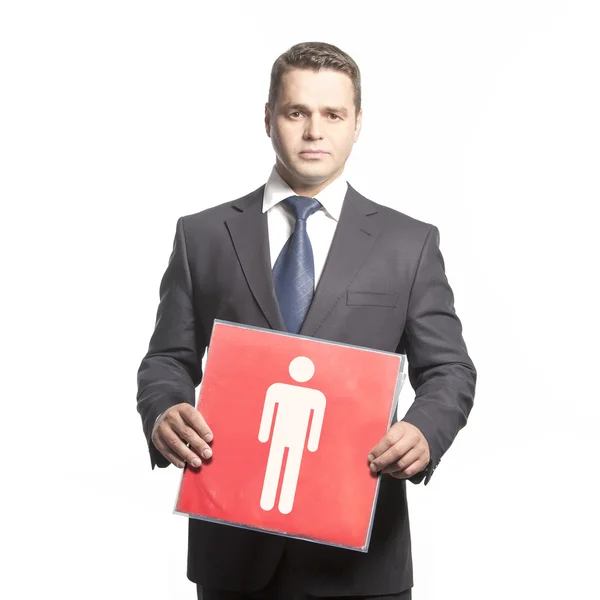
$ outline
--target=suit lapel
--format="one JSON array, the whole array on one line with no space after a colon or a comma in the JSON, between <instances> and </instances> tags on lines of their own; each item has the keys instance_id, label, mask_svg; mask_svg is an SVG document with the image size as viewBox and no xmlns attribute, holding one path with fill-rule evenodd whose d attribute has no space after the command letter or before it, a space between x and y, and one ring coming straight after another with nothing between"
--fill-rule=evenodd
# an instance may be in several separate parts
<instances>
[{"instance_id":1,"label":"suit lapel","mask_svg":"<svg viewBox=\"0 0 600 600\"><path fill-rule=\"evenodd\" d=\"M265 317L272 329L285 331L285 326L279 309L272 278L267 218L267 214L262 212L262 201L265 185L238 201L234 202L233 207L237 213L225 221L245 277L252 293Z\"/></svg>"},{"instance_id":2,"label":"suit lapel","mask_svg":"<svg viewBox=\"0 0 600 600\"><path fill-rule=\"evenodd\" d=\"M341 214L324 269L306 318L299 335L314 336L328 315L346 291L373 247L381 230L375 216L377 212L376 205L365 198L349 185ZM286 330L279 308L272 279L267 216L261 209L265 185L243 198L233 203L234 214L225 221L245 277L252 293L271 328L280 331Z\"/></svg>"},{"instance_id":3,"label":"suit lapel","mask_svg":"<svg viewBox=\"0 0 600 600\"><path fill-rule=\"evenodd\" d=\"M365 198L349 185L348 187L341 214L325 265L311 305L299 335L314 336L328 315L346 291L375 243L380 231L380 227L374 217L377 213L377 206Z\"/></svg>"}]
</instances>

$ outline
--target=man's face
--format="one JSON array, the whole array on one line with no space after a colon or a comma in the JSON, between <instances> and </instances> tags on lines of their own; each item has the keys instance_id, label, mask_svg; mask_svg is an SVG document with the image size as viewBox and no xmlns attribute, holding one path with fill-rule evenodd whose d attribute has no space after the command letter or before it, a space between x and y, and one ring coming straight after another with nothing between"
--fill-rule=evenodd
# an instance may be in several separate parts
<instances>
[{"instance_id":1,"label":"man's face","mask_svg":"<svg viewBox=\"0 0 600 600\"><path fill-rule=\"evenodd\" d=\"M310 190L313 196L340 174L360 133L362 110L356 115L351 78L344 73L330 70L315 71L302 69L292 69L283 75L275 106L272 114L267 104L265 114L266 133L271 139L277 157L276 167L281 176L299 193L303 190Z\"/></svg>"}]
</instances>

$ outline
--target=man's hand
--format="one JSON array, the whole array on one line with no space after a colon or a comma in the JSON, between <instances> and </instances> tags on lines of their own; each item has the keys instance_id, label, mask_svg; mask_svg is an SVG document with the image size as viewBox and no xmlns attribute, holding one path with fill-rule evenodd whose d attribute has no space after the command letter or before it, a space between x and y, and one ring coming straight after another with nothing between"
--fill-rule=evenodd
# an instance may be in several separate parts
<instances>
[{"instance_id":1,"label":"man's hand","mask_svg":"<svg viewBox=\"0 0 600 600\"><path fill-rule=\"evenodd\" d=\"M393 425L382 439L371 451L368 457L369 465L372 472L383 472L399 479L410 478L425 469L430 459L430 452L428 443L419 429L408 422L400 421Z\"/></svg>"},{"instance_id":2,"label":"man's hand","mask_svg":"<svg viewBox=\"0 0 600 600\"><path fill-rule=\"evenodd\" d=\"M200 467L203 459L209 459L212 455L212 451L208 444L213 439L213 435L205 421L196 408L187 403L180 403L170 408L160 415L153 427L151 438L156 448L173 464L182 469L186 462L195 467ZM189 447L185 444L189 443Z\"/></svg>"}]
</instances>

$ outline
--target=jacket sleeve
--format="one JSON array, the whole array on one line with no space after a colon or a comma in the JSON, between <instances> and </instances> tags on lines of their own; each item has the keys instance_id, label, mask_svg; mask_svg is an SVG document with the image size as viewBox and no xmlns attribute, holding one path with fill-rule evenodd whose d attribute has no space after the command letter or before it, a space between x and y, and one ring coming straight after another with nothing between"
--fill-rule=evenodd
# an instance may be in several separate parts
<instances>
[{"instance_id":1,"label":"jacket sleeve","mask_svg":"<svg viewBox=\"0 0 600 600\"><path fill-rule=\"evenodd\" d=\"M439 229L432 225L424 242L409 298L406 324L398 350L407 354L409 379L415 392L415 399L402 420L417 426L429 444L431 458L427 468L408 480L416 484L424 480L427 485L442 456L448 449L461 428L465 425L473 405L476 385L476 371L462 336L462 326L454 308L454 297L446 276L444 262L439 246Z\"/></svg>"},{"instance_id":2,"label":"jacket sleeve","mask_svg":"<svg viewBox=\"0 0 600 600\"><path fill-rule=\"evenodd\" d=\"M175 405L185 401L195 407L195 390L202 378L201 363L206 347L206 338L195 316L192 283L187 254L183 218L178 218L172 254L160 285L160 298L154 331L151 337L148 350L139 367L137 378L137 409L141 416L144 433L148 443L152 467L167 467L170 463L156 448L151 440L152 429L156 419L162 412Z\"/></svg>"}]
</instances>

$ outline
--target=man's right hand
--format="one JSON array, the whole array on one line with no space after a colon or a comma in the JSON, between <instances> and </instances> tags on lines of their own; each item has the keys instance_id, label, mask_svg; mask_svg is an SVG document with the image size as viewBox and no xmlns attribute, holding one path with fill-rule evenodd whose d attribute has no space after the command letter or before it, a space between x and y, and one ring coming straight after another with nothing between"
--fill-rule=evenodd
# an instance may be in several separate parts
<instances>
[{"instance_id":1,"label":"man's right hand","mask_svg":"<svg viewBox=\"0 0 600 600\"><path fill-rule=\"evenodd\" d=\"M154 445L170 462L179 468L183 468L186 462L195 467L200 467L203 460L209 459L212 455L212 451L208 444L213 438L213 434L196 408L187 403L180 403L168 409L159 416L154 425L151 438Z\"/></svg>"}]
</instances>

